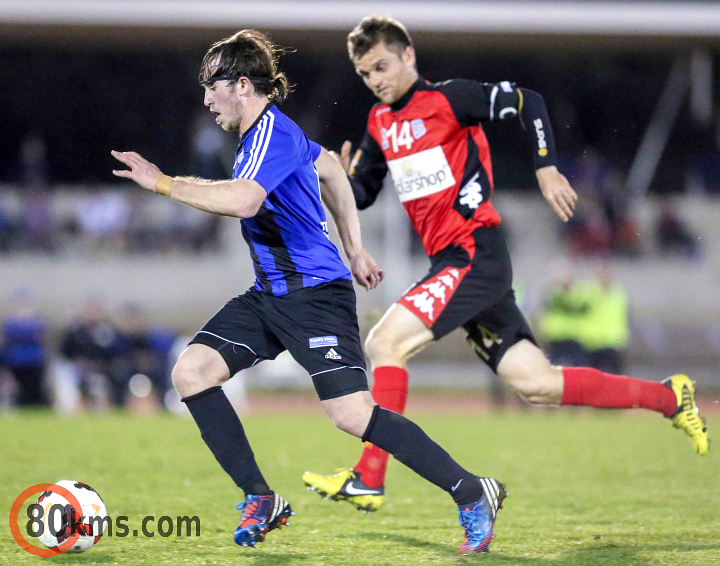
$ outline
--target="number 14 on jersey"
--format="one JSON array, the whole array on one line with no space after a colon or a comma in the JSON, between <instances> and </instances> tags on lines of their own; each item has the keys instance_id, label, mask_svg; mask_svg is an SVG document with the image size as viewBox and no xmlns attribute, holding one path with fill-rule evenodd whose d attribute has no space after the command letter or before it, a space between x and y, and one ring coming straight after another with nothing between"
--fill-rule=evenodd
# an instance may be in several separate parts
<instances>
[{"instance_id":1,"label":"number 14 on jersey","mask_svg":"<svg viewBox=\"0 0 720 566\"><path fill-rule=\"evenodd\" d=\"M416 119L411 121L403 121L400 125L398 133L398 122L393 122L390 128L381 128L382 144L382 148L386 150L392 147L392 152L398 153L400 146L404 146L409 152L415 140L423 136L426 132L425 124L422 119Z\"/></svg>"}]
</instances>

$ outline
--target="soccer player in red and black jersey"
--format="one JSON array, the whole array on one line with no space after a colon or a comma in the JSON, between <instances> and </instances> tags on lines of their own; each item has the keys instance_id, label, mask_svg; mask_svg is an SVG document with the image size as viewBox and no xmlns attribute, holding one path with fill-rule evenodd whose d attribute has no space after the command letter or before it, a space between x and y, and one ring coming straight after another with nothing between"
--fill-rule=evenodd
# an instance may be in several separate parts
<instances>
[{"instance_id":1,"label":"soccer player in red and black jersey","mask_svg":"<svg viewBox=\"0 0 720 566\"><path fill-rule=\"evenodd\" d=\"M403 207L420 235L431 266L427 274L389 309L370 333L364 347L374 370L373 398L382 406L402 414L406 402L408 382L407 360L430 341L437 340L459 327L465 328L478 356L522 397L533 404L583 405L606 408L640 407L660 412L688 434L699 455L708 452L707 430L697 412L693 384L685 375L676 375L662 383L609 374L590 368L553 367L535 342L529 326L517 306L512 286L512 269L506 245L498 227L501 219L490 201L493 185L490 152L481 124L485 121L519 119L533 148L538 183L543 195L563 222L572 216L577 196L565 177L557 169L553 133L542 96L508 82L492 84L460 79L432 84L417 74L414 46L403 24L383 15L366 17L348 36L348 52L358 74L380 101L370 111L365 137L350 164L350 142L346 142L338 158L347 170L359 209L367 208L375 201L388 171ZM375 511L382 503L388 454L367 443L358 464L329 477L308 472L302 477L309 486L337 500L345 500L366 511Z\"/></svg>"}]
</instances>

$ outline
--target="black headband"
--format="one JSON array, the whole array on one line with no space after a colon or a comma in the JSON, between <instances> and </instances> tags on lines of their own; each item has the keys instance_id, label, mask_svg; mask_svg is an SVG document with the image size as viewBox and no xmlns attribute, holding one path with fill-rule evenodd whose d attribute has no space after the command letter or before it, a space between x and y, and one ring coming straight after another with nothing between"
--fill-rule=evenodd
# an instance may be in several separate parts
<instances>
[{"instance_id":1,"label":"black headband","mask_svg":"<svg viewBox=\"0 0 720 566\"><path fill-rule=\"evenodd\" d=\"M267 77L260 77L244 75L222 75L218 76L212 76L204 79L199 82L203 86L210 86L216 82L220 80L237 80L244 77L253 82L268 82L272 80L271 78Z\"/></svg>"}]
</instances>

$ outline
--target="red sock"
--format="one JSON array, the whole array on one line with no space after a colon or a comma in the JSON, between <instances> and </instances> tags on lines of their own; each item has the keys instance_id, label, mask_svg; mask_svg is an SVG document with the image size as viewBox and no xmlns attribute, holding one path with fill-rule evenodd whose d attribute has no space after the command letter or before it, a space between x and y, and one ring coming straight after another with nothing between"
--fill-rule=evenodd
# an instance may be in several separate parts
<instances>
[{"instance_id":1,"label":"red sock","mask_svg":"<svg viewBox=\"0 0 720 566\"><path fill-rule=\"evenodd\" d=\"M596 369L583 367L563 367L564 385L561 405L585 405L601 408L635 408L639 407L660 412L669 417L674 415L676 410L676 397L672 390L660 383L604 373Z\"/></svg>"},{"instance_id":2,"label":"red sock","mask_svg":"<svg viewBox=\"0 0 720 566\"><path fill-rule=\"evenodd\" d=\"M372 395L375 402L383 408L402 414L405 408L408 388L408 372L404 369L392 366L377 367L373 372L374 383L372 389ZM361 457L353 469L362 475L363 482L369 487L376 488L383 485L388 461L390 455L367 441Z\"/></svg>"}]
</instances>

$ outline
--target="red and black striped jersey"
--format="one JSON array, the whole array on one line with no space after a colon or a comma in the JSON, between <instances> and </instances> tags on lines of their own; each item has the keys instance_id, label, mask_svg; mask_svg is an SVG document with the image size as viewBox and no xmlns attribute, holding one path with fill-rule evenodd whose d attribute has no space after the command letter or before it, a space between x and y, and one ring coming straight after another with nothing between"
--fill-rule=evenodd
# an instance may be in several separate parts
<instances>
[{"instance_id":1,"label":"red and black striped jersey","mask_svg":"<svg viewBox=\"0 0 720 566\"><path fill-rule=\"evenodd\" d=\"M389 170L396 193L420 236L427 255L432 256L451 245L460 245L474 255L473 232L478 228L498 225L501 219L489 200L494 189L490 149L480 122L516 116L531 119L534 127L530 133L536 146L536 166L540 167L553 164L555 160L552 136L543 101L539 94L515 86L507 82L492 84L460 79L431 84L421 77L401 99L391 105L377 103L370 112L365 137L353 160L349 174L358 207L362 209L373 203Z\"/></svg>"}]
</instances>

